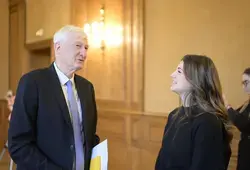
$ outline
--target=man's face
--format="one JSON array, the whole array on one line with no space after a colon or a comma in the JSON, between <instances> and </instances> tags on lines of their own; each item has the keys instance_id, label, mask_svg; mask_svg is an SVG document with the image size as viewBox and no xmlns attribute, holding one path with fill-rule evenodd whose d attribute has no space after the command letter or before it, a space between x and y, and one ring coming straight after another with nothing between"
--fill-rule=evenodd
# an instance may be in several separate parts
<instances>
[{"instance_id":1,"label":"man's face","mask_svg":"<svg viewBox=\"0 0 250 170\"><path fill-rule=\"evenodd\" d=\"M248 94L250 94L250 76L246 74L243 74L242 76L242 80L243 90Z\"/></svg>"},{"instance_id":2,"label":"man's face","mask_svg":"<svg viewBox=\"0 0 250 170\"><path fill-rule=\"evenodd\" d=\"M57 56L57 60L67 68L67 69L75 72L76 71L82 69L84 61L86 60L87 54L88 44L87 39L84 39L81 33L75 32L71 32L66 35L65 39L55 45Z\"/></svg>"}]
</instances>

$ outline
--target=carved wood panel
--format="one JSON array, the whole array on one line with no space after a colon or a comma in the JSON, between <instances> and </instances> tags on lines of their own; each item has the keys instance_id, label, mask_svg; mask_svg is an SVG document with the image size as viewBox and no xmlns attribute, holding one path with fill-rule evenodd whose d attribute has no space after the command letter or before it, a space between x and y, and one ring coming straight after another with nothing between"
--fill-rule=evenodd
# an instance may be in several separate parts
<instances>
[{"instance_id":1,"label":"carved wood panel","mask_svg":"<svg viewBox=\"0 0 250 170\"><path fill-rule=\"evenodd\" d=\"M156 159L161 145L164 128L167 122L167 114L163 116L146 115L143 113L126 112L116 111L99 110L98 126L97 131L98 135L100 136L101 140L108 139L109 165L109 170L150 170L154 169ZM228 170L235 170L237 161L237 152L238 146L239 134L238 130L235 130L234 135L234 139L232 143L232 155L229 166Z\"/></svg>"},{"instance_id":2,"label":"carved wood panel","mask_svg":"<svg viewBox=\"0 0 250 170\"><path fill-rule=\"evenodd\" d=\"M2 149L4 145L7 140L8 128L8 122L9 110L7 108L7 102L4 100L0 99L0 149Z\"/></svg>"},{"instance_id":3,"label":"carved wood panel","mask_svg":"<svg viewBox=\"0 0 250 170\"><path fill-rule=\"evenodd\" d=\"M9 38L9 88L15 92L18 84L19 80L23 73L27 72L29 64L27 51L24 46L25 38L24 29L25 31L25 2L20 0L21 1L12 1L12 6L10 3L9 23L10 21Z\"/></svg>"},{"instance_id":4,"label":"carved wood panel","mask_svg":"<svg viewBox=\"0 0 250 170\"><path fill-rule=\"evenodd\" d=\"M97 44L90 40L90 46L88 54L88 58L86 62L83 70L78 73L89 79L94 84L95 88L98 105L101 108L142 110L143 106L143 29L143 0L107 0L102 1L105 6L105 35L106 37L105 42L106 46L103 52L97 42ZM99 21L100 17L99 11L102 5L100 1L84 0L85 6L81 4L84 12L80 13L78 9L73 10L74 22L78 25L84 25L84 23L91 23L95 21ZM122 40L120 44L118 42L117 37L121 36ZM118 30L122 31L120 33L114 34ZM81 15L82 21L78 21ZM77 4L76 0L73 3Z\"/></svg>"},{"instance_id":5,"label":"carved wood panel","mask_svg":"<svg viewBox=\"0 0 250 170\"><path fill-rule=\"evenodd\" d=\"M71 16L70 13L71 11L70 0L52 0L54 1L48 0L27 0L26 3L26 41L27 44L31 44L43 41L52 39L55 32L63 26L67 24L70 24L70 20Z\"/></svg>"}]
</instances>

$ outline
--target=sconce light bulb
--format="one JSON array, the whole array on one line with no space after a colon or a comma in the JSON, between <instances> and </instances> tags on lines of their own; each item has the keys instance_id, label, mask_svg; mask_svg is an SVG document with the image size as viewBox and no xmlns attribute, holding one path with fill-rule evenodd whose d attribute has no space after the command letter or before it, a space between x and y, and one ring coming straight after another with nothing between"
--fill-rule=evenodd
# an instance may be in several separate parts
<instances>
[{"instance_id":1,"label":"sconce light bulb","mask_svg":"<svg viewBox=\"0 0 250 170\"><path fill-rule=\"evenodd\" d=\"M36 36L41 36L39 37L43 36L44 32L44 30L42 28L40 29L36 32Z\"/></svg>"},{"instance_id":2,"label":"sconce light bulb","mask_svg":"<svg viewBox=\"0 0 250 170\"><path fill-rule=\"evenodd\" d=\"M88 23L84 25L84 32L88 34L90 32L91 28L89 24Z\"/></svg>"},{"instance_id":3,"label":"sconce light bulb","mask_svg":"<svg viewBox=\"0 0 250 170\"><path fill-rule=\"evenodd\" d=\"M103 15L104 13L104 9L100 9L100 14Z\"/></svg>"}]
</instances>

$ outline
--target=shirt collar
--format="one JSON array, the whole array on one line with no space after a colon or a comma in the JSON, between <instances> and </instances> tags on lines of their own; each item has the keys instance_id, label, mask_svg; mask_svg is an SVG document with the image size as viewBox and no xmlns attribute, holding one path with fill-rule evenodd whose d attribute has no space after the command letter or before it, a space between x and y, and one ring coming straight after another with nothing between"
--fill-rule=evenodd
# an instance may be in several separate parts
<instances>
[{"instance_id":1,"label":"shirt collar","mask_svg":"<svg viewBox=\"0 0 250 170\"><path fill-rule=\"evenodd\" d=\"M67 81L68 82L70 79L73 85L74 85L74 73L71 79L68 78L58 67L56 63L55 62L53 63L57 74L60 82L62 84L60 85L65 85Z\"/></svg>"}]
</instances>

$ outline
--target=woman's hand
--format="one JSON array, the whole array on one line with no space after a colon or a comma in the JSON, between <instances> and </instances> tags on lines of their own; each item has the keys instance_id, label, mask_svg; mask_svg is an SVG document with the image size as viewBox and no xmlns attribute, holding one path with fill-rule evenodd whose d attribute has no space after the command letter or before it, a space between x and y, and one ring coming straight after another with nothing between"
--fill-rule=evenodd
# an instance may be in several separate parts
<instances>
[{"instance_id":1,"label":"woman's hand","mask_svg":"<svg viewBox=\"0 0 250 170\"><path fill-rule=\"evenodd\" d=\"M225 106L227 109L231 108L231 106L228 102L226 98L225 94L223 94L223 98Z\"/></svg>"},{"instance_id":2,"label":"woman's hand","mask_svg":"<svg viewBox=\"0 0 250 170\"><path fill-rule=\"evenodd\" d=\"M8 117L8 119L10 122L11 114L13 107L15 99L15 96L11 96L7 98L7 106L10 111L10 113Z\"/></svg>"},{"instance_id":3,"label":"woman's hand","mask_svg":"<svg viewBox=\"0 0 250 170\"><path fill-rule=\"evenodd\" d=\"M15 96L11 96L11 97L7 99L8 107L9 110L12 111L15 99Z\"/></svg>"}]
</instances>

